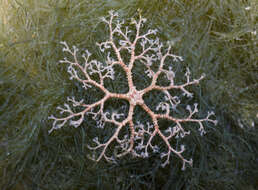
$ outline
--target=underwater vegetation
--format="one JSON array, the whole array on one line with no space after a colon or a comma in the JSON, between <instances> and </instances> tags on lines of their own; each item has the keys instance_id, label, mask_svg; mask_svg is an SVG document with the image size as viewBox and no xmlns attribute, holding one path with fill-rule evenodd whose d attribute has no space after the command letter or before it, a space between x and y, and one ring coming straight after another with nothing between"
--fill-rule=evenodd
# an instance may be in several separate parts
<instances>
[{"instance_id":1,"label":"underwater vegetation","mask_svg":"<svg viewBox=\"0 0 258 190\"><path fill-rule=\"evenodd\" d=\"M75 1L63 0L0 0L0 7L0 189L120 189L224 189L255 190L258 185L258 134L257 125L258 121L257 86L258 77L257 58L257 2L253 0L246 1L220 0L209 1L199 0L188 1L150 0L131 0L127 1L109 0L79 0ZM181 84L186 81L185 72L191 71L191 79L199 79L204 72L206 77L200 80L200 84L187 87L194 97L182 96L180 90L171 92L167 99L157 90L142 97L138 90L146 88L151 81L152 72L159 69L154 67L146 71L140 65L132 69L136 90L131 94L129 103L140 103L142 99L149 105L151 111L169 112L173 110L173 117L188 116L189 110L184 108L190 105L189 109L193 112L197 102L199 111L195 113L197 118L206 118L208 112L214 111L216 115L211 118L218 121L216 126L211 122L204 122L205 135L200 136L199 125L190 124L183 127L192 133L182 138L175 138L170 142L178 151L183 143L185 145L184 158L194 160L191 168L188 163L182 172L182 158L172 153L165 167L161 167L165 160L158 155L156 147L145 159L146 152L140 156L125 156L115 160L115 164L102 159L96 162L89 158L92 152L87 145L96 146L91 141L97 136L105 141L115 132L112 126L96 128L96 121L88 114L76 129L66 124L60 129L47 133L53 126L53 120L48 120L49 116L58 114L56 108L66 102L68 97L75 97L75 101L84 100L85 104L96 101L105 94L97 88L84 89L80 83L69 79L70 75L67 71L68 64L58 62L66 56L62 50L63 46L60 42L66 41L69 46L75 46L81 51L89 50L92 59L104 63L109 55L97 47L96 43L104 42L109 36L107 25L100 18L108 18L109 10L115 10L130 28L130 18L139 19L139 13L147 20L142 29L143 33L155 28L155 35L159 37L159 42L170 42L164 45L170 46L173 54L183 57L183 61L175 61L172 69L165 67L158 85L165 86L170 84L175 73L175 84ZM154 115L146 116L146 112L139 105L129 106L128 101L110 98L103 107L104 113L109 112L105 119L112 120L112 113L115 122L120 123L119 116L120 112L128 113L129 107L134 107L134 122L140 119L136 133L140 143L143 133L149 132L141 124L151 127L150 122ZM125 73L118 67L114 66L115 80L112 80L112 69L106 70L111 78L107 78L104 86L112 92L127 93L129 89ZM166 106L170 99L178 95L182 100L176 111ZM172 123L162 119L159 124L161 130L165 131ZM159 150L166 151L166 146L153 137L153 141L159 145ZM122 149L132 147L126 143L114 154L119 154ZM156 102L163 102L156 111ZM128 44L121 41L121 45L128 48ZM112 152L114 145L106 149ZM122 134L129 132L130 126ZM123 57L127 52L122 52ZM93 66L91 71L96 71Z\"/></svg>"}]
</instances>

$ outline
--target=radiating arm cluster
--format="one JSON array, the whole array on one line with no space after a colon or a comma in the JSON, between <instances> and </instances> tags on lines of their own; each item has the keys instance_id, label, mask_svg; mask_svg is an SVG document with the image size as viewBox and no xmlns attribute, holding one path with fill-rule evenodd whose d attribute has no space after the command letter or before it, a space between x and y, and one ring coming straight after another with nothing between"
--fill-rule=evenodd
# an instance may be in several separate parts
<instances>
[{"instance_id":1,"label":"radiating arm cluster","mask_svg":"<svg viewBox=\"0 0 258 190\"><path fill-rule=\"evenodd\" d=\"M105 94L102 98L94 103L88 104L84 103L84 100L78 100L74 97L69 97L63 107L57 107L63 117L50 116L49 119L53 120L53 124L49 132L50 134L53 130L62 128L66 123L76 128L82 124L86 115L91 115L96 122L98 128L104 128L106 123L111 123L115 128L114 132L107 140L103 141L96 137L93 140L93 144L88 146L93 152L92 159L96 161L104 159L113 163L118 158L128 154L138 157L147 158L152 153L158 153L163 161L162 166L166 166L169 162L171 154L174 153L182 160L184 170L186 162L192 166L192 159L188 160L182 156L186 146L181 145L180 149L173 148L171 141L175 138L183 138L191 132L184 129L184 123L196 123L201 135L205 134L204 126L204 122L209 122L216 124L216 120L212 119L213 112L208 113L206 117L201 119L197 119L198 105L196 104L186 107L188 115L181 118L175 118L172 113L181 102L179 96L172 96L170 90L177 90L181 91L183 95L189 98L194 95L186 88L189 86L198 84L204 77L204 75L197 79L191 79L189 68L185 74L185 82L181 84L176 84L175 80L175 73L173 70L173 62L179 62L183 61L182 57L172 54L171 50L171 46L165 47L156 36L157 30L149 30L143 34L141 29L146 20L139 15L139 20L131 19L131 27L125 26L125 21L119 21L117 12L109 11L109 18L102 18L102 21L108 26L109 34L109 38L105 41L97 44L101 51L107 55L104 63L91 59L91 54L86 50L82 56L83 62L79 61L78 54L78 50L74 45L71 49L66 42L60 42L64 46L63 51L69 54L70 59L65 58L59 62L68 65L67 71L70 75L70 80L75 80L81 83L82 87L86 90L93 87L100 89ZM114 93L105 88L104 83L106 79L114 80L116 75L114 68L115 64L121 67L126 74L129 89L127 93ZM143 74L147 75L150 79L150 84L145 88L137 90L133 80L133 71L136 61L144 66ZM112 98L126 100L129 104L128 113L121 113L117 111L104 111L105 102ZM154 111L145 102L143 96L153 90L157 90L162 92L164 96L164 100L158 103ZM144 124L140 121L134 122L134 114L136 105L141 107L151 119L151 122ZM166 130L160 129L159 122L162 118L173 123L173 126L168 126ZM166 76L169 83L166 87L158 84L158 78L162 75ZM158 137L165 145L166 149L159 147L154 138ZM129 58L126 63L121 53L122 51L126 51ZM168 67L164 66L168 60L172 60ZM108 149L111 145L114 150L111 154ZM81 111L73 111L73 108L80 108ZM121 135L123 130L129 133Z\"/></svg>"}]
</instances>

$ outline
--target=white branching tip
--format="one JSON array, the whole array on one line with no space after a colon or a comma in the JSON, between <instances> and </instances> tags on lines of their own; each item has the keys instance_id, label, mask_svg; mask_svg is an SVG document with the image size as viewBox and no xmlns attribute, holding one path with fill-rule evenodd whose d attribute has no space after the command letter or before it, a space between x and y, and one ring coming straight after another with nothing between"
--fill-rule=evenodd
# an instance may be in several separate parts
<instances>
[{"instance_id":1,"label":"white branching tip","mask_svg":"<svg viewBox=\"0 0 258 190\"><path fill-rule=\"evenodd\" d=\"M61 41L60 44L64 45L63 49L61 50L64 52L69 52L70 50L68 45L65 41Z\"/></svg>"},{"instance_id":2,"label":"white branching tip","mask_svg":"<svg viewBox=\"0 0 258 190\"><path fill-rule=\"evenodd\" d=\"M101 17L100 20L105 23L109 23L108 22L105 17Z\"/></svg>"},{"instance_id":3,"label":"white branching tip","mask_svg":"<svg viewBox=\"0 0 258 190\"><path fill-rule=\"evenodd\" d=\"M146 18L142 18L142 22L144 23L148 20Z\"/></svg>"},{"instance_id":4,"label":"white branching tip","mask_svg":"<svg viewBox=\"0 0 258 190\"><path fill-rule=\"evenodd\" d=\"M184 158L183 163L181 170L184 171L186 167L186 163L190 165L192 168L193 162L192 158L189 160L185 160Z\"/></svg>"},{"instance_id":5,"label":"white branching tip","mask_svg":"<svg viewBox=\"0 0 258 190\"><path fill-rule=\"evenodd\" d=\"M67 43L64 41L60 41L60 45L61 44L65 46L67 46Z\"/></svg>"},{"instance_id":6,"label":"white branching tip","mask_svg":"<svg viewBox=\"0 0 258 190\"><path fill-rule=\"evenodd\" d=\"M75 120L70 120L70 125L76 128L81 125L81 124L83 121L84 117L82 115L81 118L79 120L73 121Z\"/></svg>"},{"instance_id":7,"label":"white branching tip","mask_svg":"<svg viewBox=\"0 0 258 190\"><path fill-rule=\"evenodd\" d=\"M204 73L202 74L200 79L202 79L206 77L206 74Z\"/></svg>"},{"instance_id":8,"label":"white branching tip","mask_svg":"<svg viewBox=\"0 0 258 190\"><path fill-rule=\"evenodd\" d=\"M118 13L113 10L110 10L109 13L111 16L116 16L117 18L118 14Z\"/></svg>"},{"instance_id":9,"label":"white branching tip","mask_svg":"<svg viewBox=\"0 0 258 190\"><path fill-rule=\"evenodd\" d=\"M47 118L49 119L57 119L52 115Z\"/></svg>"},{"instance_id":10,"label":"white branching tip","mask_svg":"<svg viewBox=\"0 0 258 190\"><path fill-rule=\"evenodd\" d=\"M184 145L180 145L181 151L180 149L180 153L184 152L185 150L185 146Z\"/></svg>"}]
</instances>

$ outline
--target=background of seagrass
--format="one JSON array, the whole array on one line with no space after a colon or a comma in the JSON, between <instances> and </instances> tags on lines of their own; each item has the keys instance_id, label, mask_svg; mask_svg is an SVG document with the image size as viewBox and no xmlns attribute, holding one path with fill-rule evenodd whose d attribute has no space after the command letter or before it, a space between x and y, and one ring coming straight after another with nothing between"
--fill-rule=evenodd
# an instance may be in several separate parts
<instances>
[{"instance_id":1,"label":"background of seagrass","mask_svg":"<svg viewBox=\"0 0 258 190\"><path fill-rule=\"evenodd\" d=\"M0 189L14 190L75 189L103 190L110 189L179 189L223 189L255 190L258 186L258 130L256 126L258 117L257 92L258 81L257 52L257 18L258 6L255 0L150 0L48 0L0 0ZM65 40L71 45L89 49L99 61L104 58L94 44L105 39L104 27L99 21L99 17L108 15L110 9L117 10L124 19L136 15L139 7L142 11L142 15L148 19L148 28L155 28L159 30L158 36L164 41L173 40L175 53L184 57L186 64L196 78L205 72L207 77L201 82L201 86L191 88L195 93L195 101L199 102L201 111L200 115L214 109L219 122L218 126L205 125L208 133L202 138L194 131L185 140L188 150L187 154L193 157L195 165L182 173L180 160L173 156L169 166L159 169L160 161L155 155L146 160L125 158L117 165L110 165L105 162L95 163L87 159L88 150L86 145L97 133L90 120L77 129L67 127L48 135L51 124L47 117L55 112L56 106L64 103L68 95L89 99L94 97L86 94L78 84L69 81L65 66L56 64L64 56L59 42Z\"/></svg>"}]
</instances>

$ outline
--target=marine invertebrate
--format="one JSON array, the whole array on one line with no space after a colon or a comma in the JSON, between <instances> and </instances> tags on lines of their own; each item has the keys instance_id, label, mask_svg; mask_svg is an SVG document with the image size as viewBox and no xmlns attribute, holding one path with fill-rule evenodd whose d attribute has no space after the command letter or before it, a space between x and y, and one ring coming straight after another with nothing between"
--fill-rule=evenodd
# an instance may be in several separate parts
<instances>
[{"instance_id":1,"label":"marine invertebrate","mask_svg":"<svg viewBox=\"0 0 258 190\"><path fill-rule=\"evenodd\" d=\"M78 101L73 97L68 97L67 100L74 108L82 108L82 111L74 111L69 104L64 104L64 107L57 107L61 114L66 115L62 117L49 116L49 119L53 120L53 125L49 132L61 128L67 123L76 128L80 126L85 119L86 114L91 115L97 122L97 128L104 128L106 123L111 123L115 128L113 134L104 142L100 141L98 137L93 138L95 145L88 147L96 153L91 158L98 161L103 158L108 161L113 162L117 158L121 157L127 154L132 154L133 156L147 158L150 154L150 152L159 153L165 167L168 163L172 153L176 155L182 160L184 169L186 163L192 165L192 159L188 160L184 158L182 154L186 148L182 144L179 150L173 147L171 140L175 138L182 138L191 133L182 126L186 123L196 123L202 136L205 132L203 124L205 122L217 123L211 117L215 113L209 112L205 118L199 119L194 116L198 111L197 104L187 106L188 113L187 117L179 118L174 117L172 113L181 102L179 97L172 95L171 91L176 90L181 91L183 95L190 98L194 95L187 88L192 85L198 84L205 77L203 76L197 79L191 79L189 68L185 73L185 82L180 84L176 84L175 80L175 73L173 70L173 65L168 60L175 62L182 62L183 58L172 53L171 46L165 47L156 36L154 40L157 30L151 29L144 33L141 29L146 21L140 14L138 20L132 19L131 22L134 30L124 25L124 21L119 21L117 13L110 11L110 17L101 19L108 26L109 32L109 38L105 41L97 44L101 51L107 55L106 60L104 63L91 59L91 54L86 50L82 57L84 61L81 64L78 58L78 49L74 45L71 49L66 42L60 42L64 46L63 51L71 55L72 61L67 58L60 61L60 63L68 64L67 71L70 75L70 79L76 80L81 83L85 90L94 87L99 89L105 94L101 99L91 104L86 104L83 99ZM123 93L115 93L108 90L104 85L106 79L114 80L116 75L114 66L120 66L126 75L129 92ZM133 78L133 69L137 61L144 66L144 74L148 76L150 80L150 84L145 88L141 89L137 89ZM127 114L116 111L104 111L105 102L112 98L126 100L129 106ZM162 92L164 98L156 106L156 110L151 109L144 100L144 95L154 90ZM152 120L144 124L140 121L134 121L134 113L136 106L140 106ZM164 131L159 124L159 119L166 119L174 124L168 127ZM155 144L153 139L158 137L166 146L166 151L162 150ZM158 84L158 78L162 75L166 76L167 85L162 85ZM114 151L111 155L107 153L107 148L114 143ZM122 51L126 53L129 58L126 62L121 53ZM124 128L128 128L128 134L121 135Z\"/></svg>"}]
</instances>

